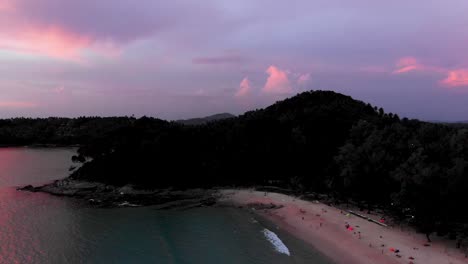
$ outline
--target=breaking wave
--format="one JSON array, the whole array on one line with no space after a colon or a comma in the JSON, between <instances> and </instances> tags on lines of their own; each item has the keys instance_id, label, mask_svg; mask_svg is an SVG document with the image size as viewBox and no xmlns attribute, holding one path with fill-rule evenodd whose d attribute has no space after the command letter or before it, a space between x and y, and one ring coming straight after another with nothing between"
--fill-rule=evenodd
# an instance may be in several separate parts
<instances>
[{"instance_id":1,"label":"breaking wave","mask_svg":"<svg viewBox=\"0 0 468 264\"><path fill-rule=\"evenodd\" d=\"M267 229L265 229L261 232L263 232L267 240L274 246L276 251L283 254L290 256L290 251L277 235L273 232Z\"/></svg>"}]
</instances>

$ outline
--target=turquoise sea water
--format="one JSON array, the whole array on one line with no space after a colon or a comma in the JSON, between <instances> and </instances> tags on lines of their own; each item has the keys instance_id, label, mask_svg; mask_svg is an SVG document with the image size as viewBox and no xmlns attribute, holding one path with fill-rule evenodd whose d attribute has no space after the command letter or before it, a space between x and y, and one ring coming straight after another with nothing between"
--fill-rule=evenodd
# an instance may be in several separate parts
<instances>
[{"instance_id":1,"label":"turquoise sea water","mask_svg":"<svg viewBox=\"0 0 468 264\"><path fill-rule=\"evenodd\" d=\"M185 210L158 211L151 207L135 208L101 209L92 208L81 202L70 198L56 197L45 194L16 191L15 187L30 184L37 185L67 176L71 157L74 153L74 149L52 149L2 148L0 152L0 263L200 263L330 263L321 255L302 242L279 230L274 226L257 219L247 211L233 208L204 208ZM266 236L265 228L271 230L280 240L279 242ZM285 254L283 245L290 255Z\"/></svg>"}]
</instances>

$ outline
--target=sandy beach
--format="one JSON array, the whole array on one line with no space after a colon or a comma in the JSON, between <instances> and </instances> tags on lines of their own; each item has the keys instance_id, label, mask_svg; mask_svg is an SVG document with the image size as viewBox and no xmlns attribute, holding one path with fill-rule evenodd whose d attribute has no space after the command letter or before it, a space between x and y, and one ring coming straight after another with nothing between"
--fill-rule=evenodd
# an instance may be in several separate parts
<instances>
[{"instance_id":1,"label":"sandy beach","mask_svg":"<svg viewBox=\"0 0 468 264\"><path fill-rule=\"evenodd\" d=\"M455 264L468 263L468 258L459 250L455 248L455 242L437 238L434 234L432 243L428 244L424 235L408 229L404 231L399 227L385 227L353 215L346 211L317 202L304 201L297 198L276 193L268 193L249 190L223 190L220 202L231 203L237 206L250 207L258 207L262 204L267 205L275 205L274 209L249 209L271 221L280 229L284 230L308 243L337 263L356 264L376 263L383 264L389 263L440 264ZM378 221L378 216L374 216Z\"/></svg>"}]
</instances>

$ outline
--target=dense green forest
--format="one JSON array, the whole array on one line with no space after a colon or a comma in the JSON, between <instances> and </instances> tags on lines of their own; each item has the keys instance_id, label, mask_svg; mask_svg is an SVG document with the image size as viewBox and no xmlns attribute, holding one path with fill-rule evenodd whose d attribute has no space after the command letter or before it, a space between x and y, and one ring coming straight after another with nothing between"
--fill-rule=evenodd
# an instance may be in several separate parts
<instances>
[{"instance_id":1,"label":"dense green forest","mask_svg":"<svg viewBox=\"0 0 468 264\"><path fill-rule=\"evenodd\" d=\"M328 91L314 91L303 93L263 109L248 112L238 117L195 125L188 125L151 118L83 119L81 126L79 120L62 119L52 120L55 125L40 132L40 137L48 142L57 137L57 142L73 142L82 144L74 161L85 163L72 174L71 178L103 182L115 185L132 184L146 188L175 187L181 188L194 187L271 185L290 188L299 193L311 191L331 194L335 199L357 201L370 207L382 206L401 219L408 219L423 232L429 233L433 231L459 237L468 236L468 208L466 194L468 190L468 127L463 125L454 126L409 120L344 95ZM28 126L25 120L17 120L27 132L25 142L41 142L33 139L36 128ZM7 125L2 125L0 130L2 137L8 132Z\"/></svg>"}]
</instances>

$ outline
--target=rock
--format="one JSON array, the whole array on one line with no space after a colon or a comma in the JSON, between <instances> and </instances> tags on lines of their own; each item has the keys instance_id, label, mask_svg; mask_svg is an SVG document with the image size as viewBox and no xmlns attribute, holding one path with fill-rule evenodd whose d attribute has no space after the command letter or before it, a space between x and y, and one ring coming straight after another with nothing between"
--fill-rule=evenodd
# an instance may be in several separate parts
<instances>
[{"instance_id":1,"label":"rock","mask_svg":"<svg viewBox=\"0 0 468 264\"><path fill-rule=\"evenodd\" d=\"M285 206L281 205L277 205L272 203L268 204L258 203L251 203L247 205L247 206L254 210L262 210L275 209L279 209Z\"/></svg>"},{"instance_id":2,"label":"rock","mask_svg":"<svg viewBox=\"0 0 468 264\"><path fill-rule=\"evenodd\" d=\"M35 187L31 186L33 185L28 185L26 186L17 188L17 190L24 191L34 192L36 191Z\"/></svg>"},{"instance_id":3,"label":"rock","mask_svg":"<svg viewBox=\"0 0 468 264\"><path fill-rule=\"evenodd\" d=\"M69 179L59 180L47 185L36 187L30 185L17 189L19 190L35 192L42 192L57 196L64 196L76 198L85 201L89 205L106 208L119 207L131 207L155 205L160 205L161 209L187 209L195 207L210 206L216 204L216 190L208 189L193 189L183 190L161 189L152 190L142 189L138 189L129 185L122 187L111 186L101 183L76 180L68 178Z\"/></svg>"}]
</instances>

